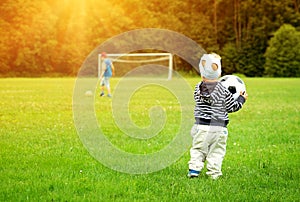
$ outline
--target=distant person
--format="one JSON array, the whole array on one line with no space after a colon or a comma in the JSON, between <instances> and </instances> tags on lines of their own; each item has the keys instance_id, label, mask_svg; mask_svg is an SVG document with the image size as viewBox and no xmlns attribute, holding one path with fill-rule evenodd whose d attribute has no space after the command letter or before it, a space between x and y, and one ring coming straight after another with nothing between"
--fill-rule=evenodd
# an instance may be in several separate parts
<instances>
[{"instance_id":1,"label":"distant person","mask_svg":"<svg viewBox=\"0 0 300 202\"><path fill-rule=\"evenodd\" d=\"M110 97L111 97L110 80L110 79L114 74L114 67L111 60L108 58L106 52L102 52L101 54L101 58L103 62L102 69L103 67L100 77L100 81L101 91L100 95L101 97L104 96L104 87L106 87L107 91L107 96Z\"/></svg>"},{"instance_id":2,"label":"distant person","mask_svg":"<svg viewBox=\"0 0 300 202\"><path fill-rule=\"evenodd\" d=\"M207 163L207 170L206 174L213 179L216 179L222 175L221 167L226 151L226 143L228 135L227 125L229 122L228 113L234 112L240 110L245 102L248 96L246 92L241 92L239 97L235 101L232 95L218 80L221 74L221 58L218 54L204 54L201 59L199 65L202 81L197 84L194 92L195 106L194 111L195 123L191 130L192 142L192 146L190 150L190 156L188 177L192 178L194 177L198 177L204 166L205 160Z\"/></svg>"}]
</instances>

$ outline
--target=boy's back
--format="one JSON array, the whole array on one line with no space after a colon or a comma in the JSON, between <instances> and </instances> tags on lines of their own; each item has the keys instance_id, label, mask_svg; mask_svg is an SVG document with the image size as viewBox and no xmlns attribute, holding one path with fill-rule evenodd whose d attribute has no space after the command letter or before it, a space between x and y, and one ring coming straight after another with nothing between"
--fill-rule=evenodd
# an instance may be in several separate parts
<instances>
[{"instance_id":1,"label":"boy's back","mask_svg":"<svg viewBox=\"0 0 300 202\"><path fill-rule=\"evenodd\" d=\"M201 59L199 65L202 81L196 85L194 93L195 105L194 113L195 119L195 123L191 130L191 135L193 139L190 151L191 158L189 162L189 170L188 177L198 177L204 166L205 161L207 161L207 170L206 174L213 179L216 179L222 175L221 167L226 151L226 143L228 135L227 124L229 123L228 114L229 113L237 111L241 109L247 97L247 93L239 96L235 101L232 95L218 80L221 74L221 57L215 54L204 54Z\"/></svg>"},{"instance_id":2,"label":"boy's back","mask_svg":"<svg viewBox=\"0 0 300 202\"><path fill-rule=\"evenodd\" d=\"M237 101L234 100L231 94L221 83L217 81L211 82L206 82L202 81L195 86L194 96L195 102L194 116L198 124L210 125L221 126L226 127L229 122L228 113L237 111L242 108L242 106L245 101L244 97L240 96Z\"/></svg>"}]
</instances>

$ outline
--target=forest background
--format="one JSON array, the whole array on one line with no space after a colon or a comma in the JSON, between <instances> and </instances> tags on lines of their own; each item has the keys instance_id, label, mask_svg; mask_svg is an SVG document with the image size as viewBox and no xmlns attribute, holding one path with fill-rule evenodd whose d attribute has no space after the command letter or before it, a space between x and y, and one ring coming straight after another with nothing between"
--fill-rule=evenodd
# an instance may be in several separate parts
<instances>
[{"instance_id":1,"label":"forest background","mask_svg":"<svg viewBox=\"0 0 300 202\"><path fill-rule=\"evenodd\" d=\"M263 76L276 77L300 77L300 0L163 0L76 0L0 0L0 77L65 76L76 76L79 69L85 59L92 50L108 39L112 37L127 31L144 28L155 28L168 29L185 35L198 43L208 52L217 52L222 56L223 70L224 74L240 73L250 77L259 77ZM185 72L194 73L194 68L175 57L175 70ZM118 77L122 73L116 71Z\"/></svg>"}]
</instances>

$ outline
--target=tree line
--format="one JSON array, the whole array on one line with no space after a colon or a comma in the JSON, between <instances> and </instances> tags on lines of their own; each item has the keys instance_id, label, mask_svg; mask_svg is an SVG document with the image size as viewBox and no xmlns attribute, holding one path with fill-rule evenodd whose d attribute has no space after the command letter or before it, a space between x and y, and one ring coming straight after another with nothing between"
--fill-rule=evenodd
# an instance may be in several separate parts
<instances>
[{"instance_id":1,"label":"tree line","mask_svg":"<svg viewBox=\"0 0 300 202\"><path fill-rule=\"evenodd\" d=\"M181 33L194 40L208 52L216 52L222 56L223 70L224 74L239 73L252 76L300 77L300 23L299 0L163 0L150 0L146 1L140 0L58 0L1 0L0 5L0 76L33 76L54 75L75 76L86 57L95 47L112 37L127 31L143 28L160 28L172 30ZM189 65L179 61L180 65L175 66L177 71L190 71L194 69Z\"/></svg>"}]
</instances>

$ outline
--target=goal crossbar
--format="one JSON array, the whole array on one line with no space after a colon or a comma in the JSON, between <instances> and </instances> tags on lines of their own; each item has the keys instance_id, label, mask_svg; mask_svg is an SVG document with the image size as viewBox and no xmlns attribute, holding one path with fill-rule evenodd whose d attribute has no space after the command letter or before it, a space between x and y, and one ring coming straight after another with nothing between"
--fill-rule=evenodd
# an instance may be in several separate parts
<instances>
[{"instance_id":1,"label":"goal crossbar","mask_svg":"<svg viewBox=\"0 0 300 202\"><path fill-rule=\"evenodd\" d=\"M169 57L162 57L160 58L153 59L141 60L130 60L116 59L112 59L113 63L115 60L115 62L130 63L145 63L154 62L161 61L169 59Z\"/></svg>"},{"instance_id":2,"label":"goal crossbar","mask_svg":"<svg viewBox=\"0 0 300 202\"><path fill-rule=\"evenodd\" d=\"M114 62L133 63L141 63L154 62L166 60L169 60L168 67L169 71L168 75L168 79L169 81L172 77L173 65L173 55L170 53L129 53L125 54L107 54L107 57L111 57L111 60ZM160 58L150 59L144 60L146 59L140 60L130 60L118 59L121 57L125 57L123 56L130 57L150 57L159 56ZM101 73L102 67L102 63L101 54L99 54L98 57L98 78L99 78Z\"/></svg>"}]
</instances>

